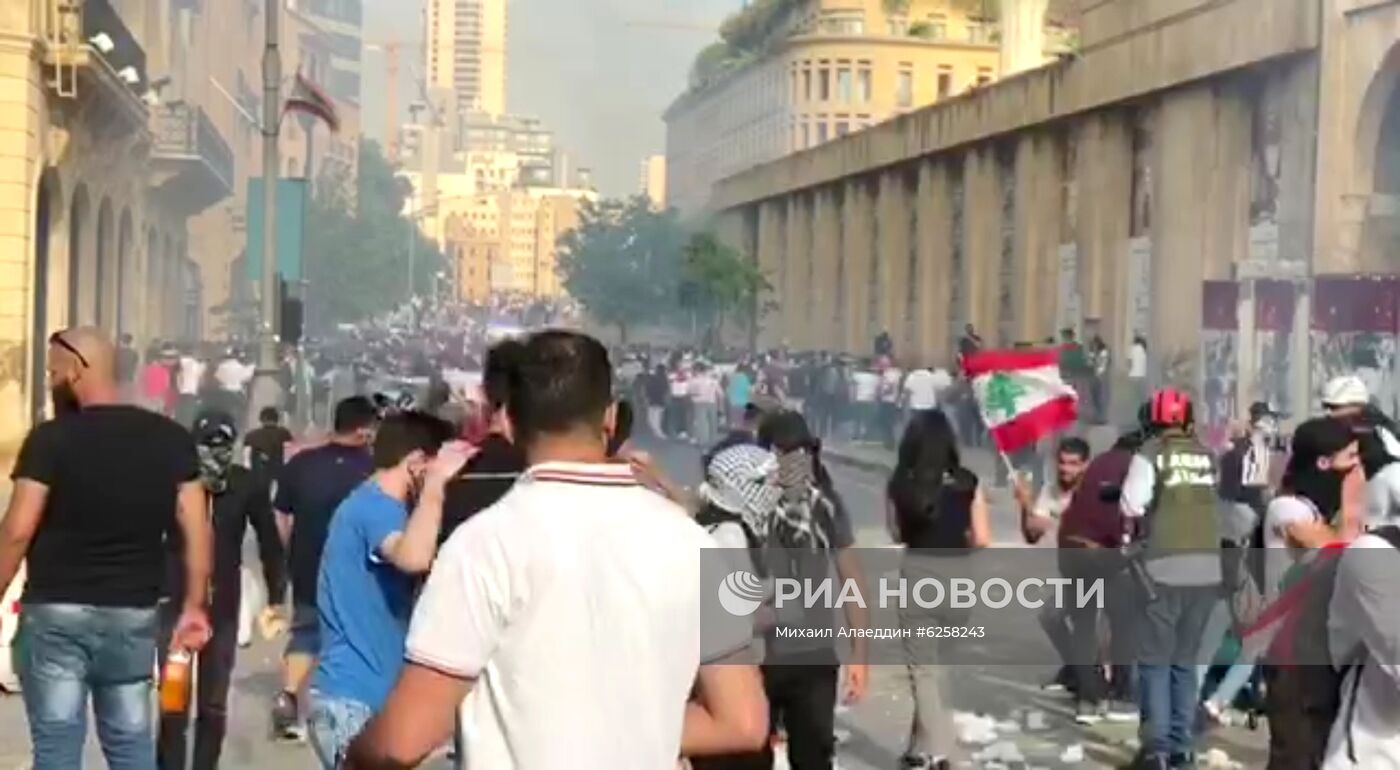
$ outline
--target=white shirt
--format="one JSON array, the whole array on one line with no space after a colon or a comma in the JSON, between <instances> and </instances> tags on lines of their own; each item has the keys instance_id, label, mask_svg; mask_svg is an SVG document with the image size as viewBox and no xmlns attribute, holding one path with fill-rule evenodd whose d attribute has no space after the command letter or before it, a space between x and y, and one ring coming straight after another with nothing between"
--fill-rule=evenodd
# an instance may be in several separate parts
<instances>
[{"instance_id":1,"label":"white shirt","mask_svg":"<svg viewBox=\"0 0 1400 770\"><path fill-rule=\"evenodd\" d=\"M707 374L694 376L689 382L688 389L689 395L693 402L699 404L717 404L722 394L722 389L718 381L714 376Z\"/></svg>"},{"instance_id":2,"label":"white shirt","mask_svg":"<svg viewBox=\"0 0 1400 770\"><path fill-rule=\"evenodd\" d=\"M416 607L407 643L409 661L476 681L463 711L468 766L495 770L561 768L584 770L646 770L676 766L685 706L700 665L747 647L752 636L751 618L702 618L702 596L717 592L701 584L701 556L715 541L679 507L638 485L626 465L555 464L532 467L503 499L458 529L443 547ZM730 558L716 549L712 558Z\"/></svg>"},{"instance_id":3,"label":"white shirt","mask_svg":"<svg viewBox=\"0 0 1400 770\"><path fill-rule=\"evenodd\" d=\"M1130 349L1128 357L1128 377L1135 379L1145 379L1147 376L1147 352L1144 346L1137 344L1133 344Z\"/></svg>"},{"instance_id":4,"label":"white shirt","mask_svg":"<svg viewBox=\"0 0 1400 770\"><path fill-rule=\"evenodd\" d=\"M177 388L180 395L198 395L200 385L206 366L202 361L191 356L181 356L179 360L179 366L177 374Z\"/></svg>"},{"instance_id":5,"label":"white shirt","mask_svg":"<svg viewBox=\"0 0 1400 770\"><path fill-rule=\"evenodd\" d=\"M1358 684L1356 667L1350 670L1341 684L1343 703L1330 734L1323 770L1400 767L1400 655L1400 629L1394 607L1400 596L1400 554L1384 539L1375 535L1364 535L1351 544L1341 557L1328 615L1329 648L1336 665L1361 663ZM1354 750L1356 761L1351 762L1349 748Z\"/></svg>"},{"instance_id":6,"label":"white shirt","mask_svg":"<svg viewBox=\"0 0 1400 770\"><path fill-rule=\"evenodd\" d=\"M242 392L247 383L251 380L255 372L255 367L251 364L246 366L234 358L228 358L219 363L214 374L214 378L222 390L230 392Z\"/></svg>"},{"instance_id":7,"label":"white shirt","mask_svg":"<svg viewBox=\"0 0 1400 770\"><path fill-rule=\"evenodd\" d=\"M1057 481L1044 484L1030 513L1037 517L1050 519L1058 522L1074 496L1074 489L1066 490L1062 489Z\"/></svg>"},{"instance_id":8,"label":"white shirt","mask_svg":"<svg viewBox=\"0 0 1400 770\"><path fill-rule=\"evenodd\" d=\"M1281 581L1291 567L1305 559L1309 554L1309 549L1299 547L1289 543L1286 532L1293 523L1313 521L1320 518L1316 508L1306 501L1296 496L1286 495L1273 499L1266 510L1263 538L1265 566L1264 571L1265 585L1261 587L1265 597L1270 600L1278 595Z\"/></svg>"},{"instance_id":9,"label":"white shirt","mask_svg":"<svg viewBox=\"0 0 1400 770\"><path fill-rule=\"evenodd\" d=\"M878 394L880 401L886 403L896 403L901 393L901 380L904 374L897 368L891 367L884 370L880 375Z\"/></svg>"},{"instance_id":10,"label":"white shirt","mask_svg":"<svg viewBox=\"0 0 1400 770\"><path fill-rule=\"evenodd\" d=\"M903 393L909 408L915 411L931 410L937 407L937 382L934 374L926 369L917 369L910 372L903 384Z\"/></svg>"},{"instance_id":11,"label":"white shirt","mask_svg":"<svg viewBox=\"0 0 1400 770\"><path fill-rule=\"evenodd\" d=\"M1367 482L1366 498L1367 502L1367 526L1377 526L1387 523L1390 519L1400 518L1400 462L1392 462L1383 468Z\"/></svg>"},{"instance_id":12,"label":"white shirt","mask_svg":"<svg viewBox=\"0 0 1400 770\"><path fill-rule=\"evenodd\" d=\"M934 386L936 391L940 394L945 390L953 385L953 378L946 369L940 368L933 371Z\"/></svg>"},{"instance_id":13,"label":"white shirt","mask_svg":"<svg viewBox=\"0 0 1400 770\"><path fill-rule=\"evenodd\" d=\"M880 377L871 371L855 371L851 376L853 387L853 400L857 402L875 402L880 383Z\"/></svg>"},{"instance_id":14,"label":"white shirt","mask_svg":"<svg viewBox=\"0 0 1400 770\"><path fill-rule=\"evenodd\" d=\"M669 379L671 396L674 398L683 398L687 397L689 391L688 378L680 375L671 375Z\"/></svg>"}]
</instances>

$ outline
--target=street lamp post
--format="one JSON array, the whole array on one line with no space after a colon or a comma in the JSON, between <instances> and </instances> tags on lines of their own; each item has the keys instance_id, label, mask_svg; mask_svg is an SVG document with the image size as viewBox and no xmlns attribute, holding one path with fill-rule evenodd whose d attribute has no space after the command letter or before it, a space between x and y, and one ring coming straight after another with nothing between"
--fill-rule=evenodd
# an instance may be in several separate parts
<instances>
[{"instance_id":1,"label":"street lamp post","mask_svg":"<svg viewBox=\"0 0 1400 770\"><path fill-rule=\"evenodd\" d=\"M284 399L278 379L277 331L276 194L280 163L278 142L280 132L282 67L279 44L281 0L264 0L265 42L262 66L264 81L263 112L263 235L260 283L260 315L257 371L250 395L248 425L256 424L256 415L267 406L280 407Z\"/></svg>"}]
</instances>

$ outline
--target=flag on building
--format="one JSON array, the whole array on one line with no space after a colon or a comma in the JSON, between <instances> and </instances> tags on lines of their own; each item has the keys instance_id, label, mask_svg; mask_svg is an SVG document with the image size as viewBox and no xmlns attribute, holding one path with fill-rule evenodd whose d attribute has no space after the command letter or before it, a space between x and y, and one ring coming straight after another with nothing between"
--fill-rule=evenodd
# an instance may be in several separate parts
<instances>
[{"instance_id":1,"label":"flag on building","mask_svg":"<svg viewBox=\"0 0 1400 770\"><path fill-rule=\"evenodd\" d=\"M318 86L298 71L295 79L295 83L291 94L284 104L284 112L298 112L310 115L325 122L332 132L338 131L340 124L338 113L332 99Z\"/></svg>"},{"instance_id":2,"label":"flag on building","mask_svg":"<svg viewBox=\"0 0 1400 770\"><path fill-rule=\"evenodd\" d=\"M1061 378L1058 349L1039 350L985 351L969 354L963 361L964 373L971 382L975 398L986 426L998 450L1009 454L1075 422L1078 416L1076 391Z\"/></svg>"}]
</instances>

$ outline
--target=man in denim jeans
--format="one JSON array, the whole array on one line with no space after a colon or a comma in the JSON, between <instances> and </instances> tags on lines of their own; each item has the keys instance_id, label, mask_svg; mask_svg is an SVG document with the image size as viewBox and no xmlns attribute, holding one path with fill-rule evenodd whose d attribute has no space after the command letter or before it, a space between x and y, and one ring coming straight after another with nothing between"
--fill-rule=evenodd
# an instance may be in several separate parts
<instances>
[{"instance_id":1,"label":"man in denim jeans","mask_svg":"<svg viewBox=\"0 0 1400 770\"><path fill-rule=\"evenodd\" d=\"M1216 504L1216 470L1214 457L1194 435L1193 408L1187 395L1171 387L1155 392L1148 403L1147 424L1152 435L1132 459L1122 489L1121 507L1129 530L1145 536L1144 580L1152 583L1143 602L1139 640L1139 687L1142 747L1136 766L1153 770L1195 766L1194 749L1198 685L1195 666L1202 637L1213 607L1220 599L1221 570Z\"/></svg>"},{"instance_id":2,"label":"man in denim jeans","mask_svg":"<svg viewBox=\"0 0 1400 770\"><path fill-rule=\"evenodd\" d=\"M25 440L13 474L14 490L0 530L0 594L11 583L22 561L28 561L28 580L22 601L18 664L31 735L34 770L71 770L82 765L89 695L107 765L115 770L149 770L156 765L150 695L156 640L156 606L165 572L163 557L165 537L178 529L184 539L183 564L188 590L173 633L173 645L196 652L211 634L204 607L211 566L211 536L205 492L199 480L196 454L191 435L176 423L156 413L120 404L113 344L99 329L82 328L56 332L49 341L47 370L57 419L36 426Z\"/></svg>"}]
</instances>

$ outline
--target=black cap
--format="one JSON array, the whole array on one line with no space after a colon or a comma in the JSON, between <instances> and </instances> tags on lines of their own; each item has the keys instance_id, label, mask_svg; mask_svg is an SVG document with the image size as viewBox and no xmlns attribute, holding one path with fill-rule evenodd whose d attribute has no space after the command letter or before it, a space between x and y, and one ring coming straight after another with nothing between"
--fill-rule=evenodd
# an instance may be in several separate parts
<instances>
[{"instance_id":1,"label":"black cap","mask_svg":"<svg viewBox=\"0 0 1400 770\"><path fill-rule=\"evenodd\" d=\"M236 423L232 416L222 411L211 410L201 413L196 419L193 425L192 432L197 444L205 446L230 446L235 443L237 436L237 430Z\"/></svg>"},{"instance_id":2,"label":"black cap","mask_svg":"<svg viewBox=\"0 0 1400 770\"><path fill-rule=\"evenodd\" d=\"M1255 401L1249 408L1249 418L1251 422L1255 422L1265 417L1277 417L1281 415L1267 402L1259 401Z\"/></svg>"}]
</instances>

